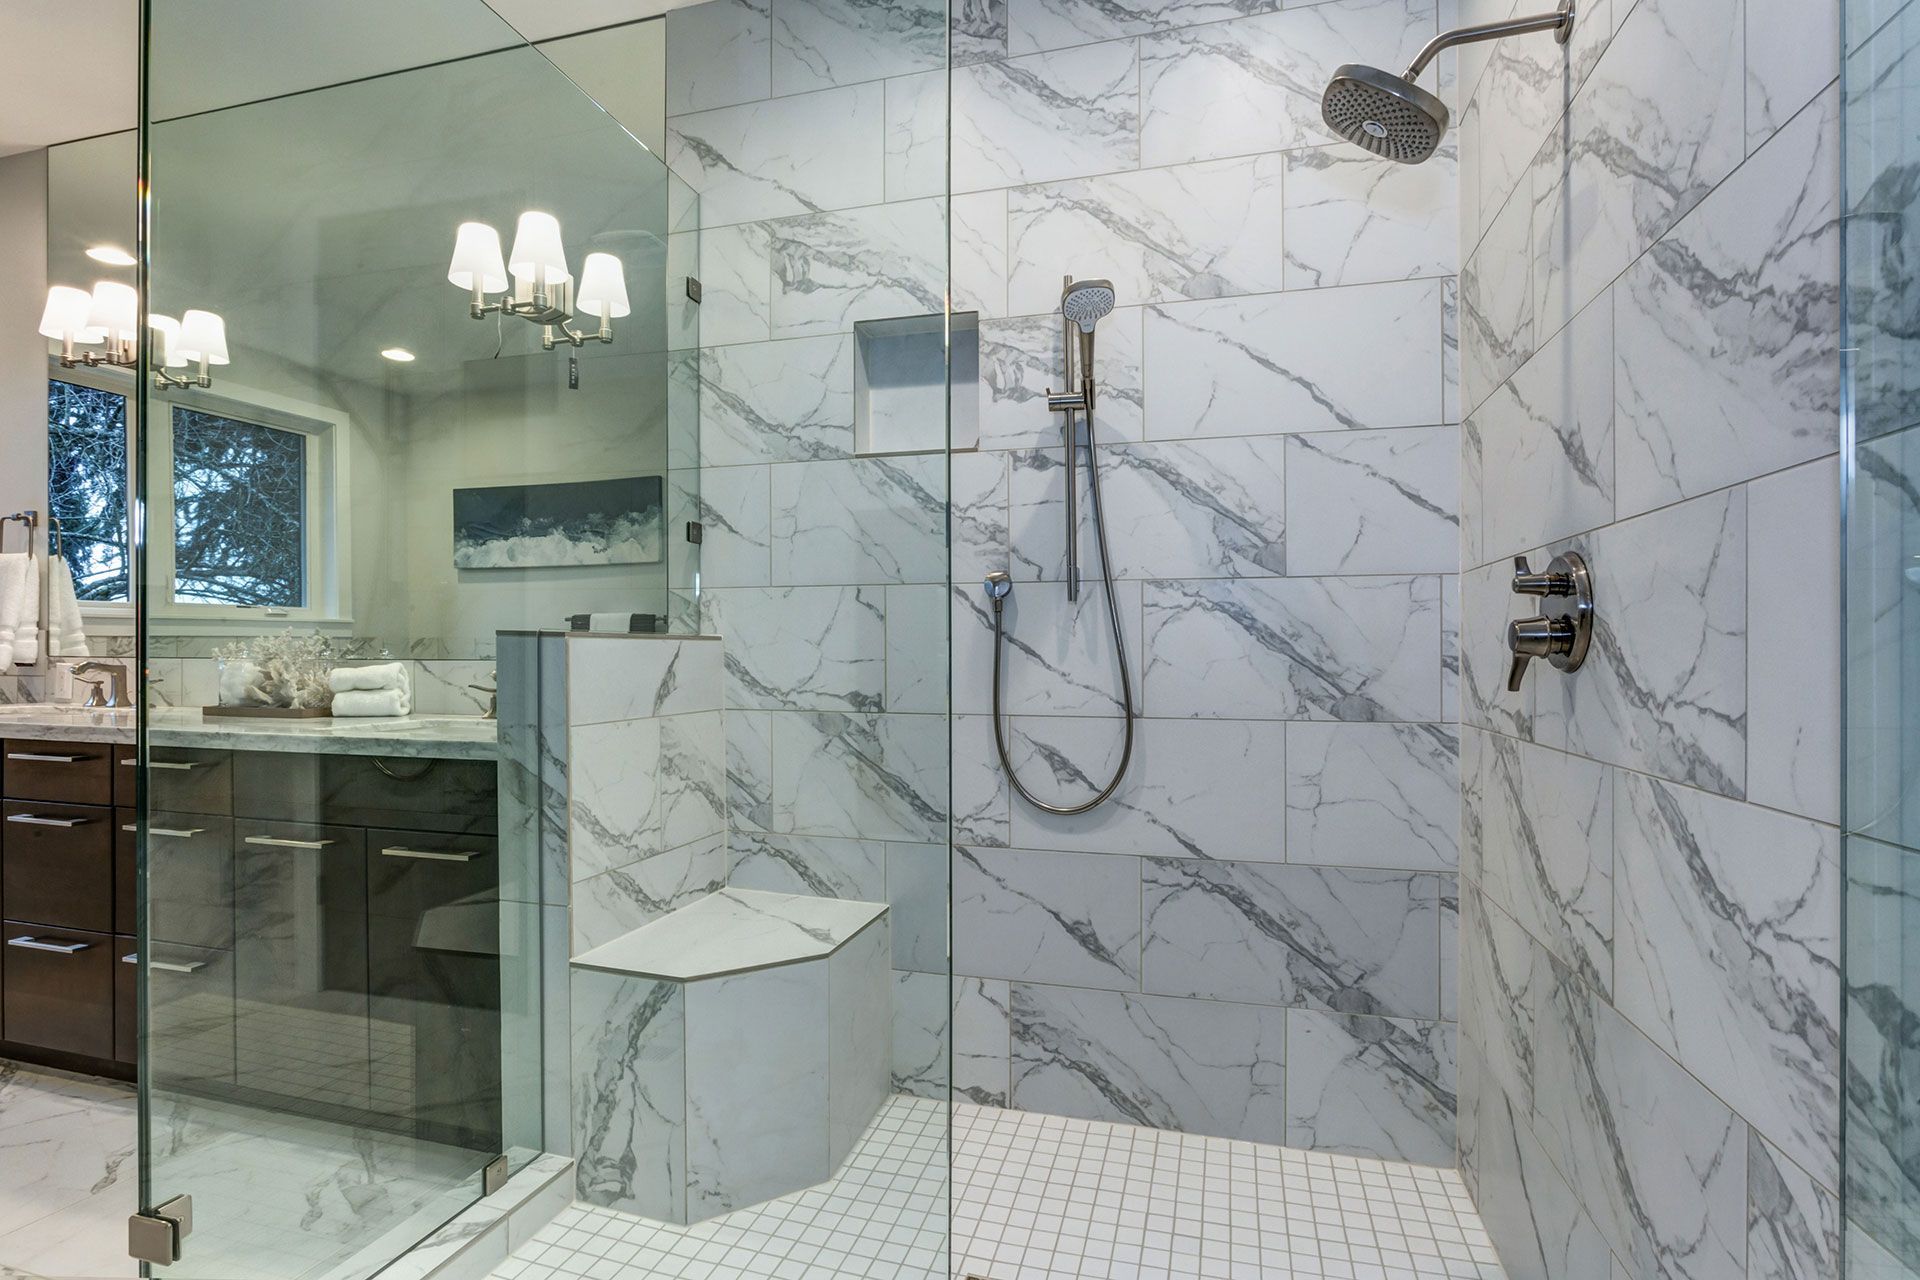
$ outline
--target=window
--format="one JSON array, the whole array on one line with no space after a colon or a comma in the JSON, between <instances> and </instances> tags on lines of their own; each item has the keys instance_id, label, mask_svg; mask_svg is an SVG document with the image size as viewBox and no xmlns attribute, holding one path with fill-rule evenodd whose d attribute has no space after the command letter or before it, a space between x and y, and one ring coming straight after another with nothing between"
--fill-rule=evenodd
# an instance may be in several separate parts
<instances>
[{"instance_id":1,"label":"window","mask_svg":"<svg viewBox=\"0 0 1920 1280\"><path fill-rule=\"evenodd\" d=\"M49 512L57 523L59 546L70 569L80 601L125 602L130 600L129 467L126 395L62 380L50 380L48 399Z\"/></svg>"},{"instance_id":2,"label":"window","mask_svg":"<svg viewBox=\"0 0 1920 1280\"><path fill-rule=\"evenodd\" d=\"M172 410L172 446L174 557L175 603L296 608L306 605L307 445L303 434L177 406Z\"/></svg>"}]
</instances>

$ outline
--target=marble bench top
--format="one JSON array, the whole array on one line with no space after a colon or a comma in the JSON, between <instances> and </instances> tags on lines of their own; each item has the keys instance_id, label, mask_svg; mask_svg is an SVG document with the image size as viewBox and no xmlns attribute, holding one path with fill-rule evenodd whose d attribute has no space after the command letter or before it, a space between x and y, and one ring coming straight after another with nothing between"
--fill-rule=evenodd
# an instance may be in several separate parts
<instances>
[{"instance_id":1,"label":"marble bench top","mask_svg":"<svg viewBox=\"0 0 1920 1280\"><path fill-rule=\"evenodd\" d=\"M571 960L573 966L678 981L698 980L822 958L831 954L888 911L885 904L729 888L717 891Z\"/></svg>"}]
</instances>

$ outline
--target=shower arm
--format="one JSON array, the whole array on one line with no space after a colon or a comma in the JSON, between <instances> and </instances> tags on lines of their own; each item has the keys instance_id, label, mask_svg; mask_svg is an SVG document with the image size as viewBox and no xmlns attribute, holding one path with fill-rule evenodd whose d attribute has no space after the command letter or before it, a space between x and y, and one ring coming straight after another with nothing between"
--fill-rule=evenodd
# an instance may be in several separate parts
<instances>
[{"instance_id":1,"label":"shower arm","mask_svg":"<svg viewBox=\"0 0 1920 1280\"><path fill-rule=\"evenodd\" d=\"M1419 52L1405 75L1406 80L1413 82L1441 52L1453 47L1552 29L1559 43L1565 45L1570 37L1574 13L1572 0L1566 0L1556 12L1495 21L1443 32L1432 40Z\"/></svg>"}]
</instances>

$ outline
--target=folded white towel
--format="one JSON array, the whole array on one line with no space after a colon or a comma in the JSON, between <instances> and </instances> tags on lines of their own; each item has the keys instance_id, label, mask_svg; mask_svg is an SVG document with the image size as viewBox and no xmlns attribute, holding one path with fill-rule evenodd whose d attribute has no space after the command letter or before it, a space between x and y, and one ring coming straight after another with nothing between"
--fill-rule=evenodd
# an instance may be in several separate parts
<instances>
[{"instance_id":1,"label":"folded white towel","mask_svg":"<svg viewBox=\"0 0 1920 1280\"><path fill-rule=\"evenodd\" d=\"M0 669L18 665L32 665L38 658L38 566L28 552L0 553Z\"/></svg>"},{"instance_id":2,"label":"folded white towel","mask_svg":"<svg viewBox=\"0 0 1920 1280\"><path fill-rule=\"evenodd\" d=\"M352 690L334 695L331 708L333 717L400 717L410 714L411 704L410 694L405 690L386 689L382 690Z\"/></svg>"},{"instance_id":3,"label":"folded white towel","mask_svg":"<svg viewBox=\"0 0 1920 1280\"><path fill-rule=\"evenodd\" d=\"M410 693L410 679L406 663L397 661L356 667L336 667L329 672L329 685L335 694L357 691L371 691L394 690Z\"/></svg>"},{"instance_id":4,"label":"folded white towel","mask_svg":"<svg viewBox=\"0 0 1920 1280\"><path fill-rule=\"evenodd\" d=\"M50 653L65 657L88 657L90 653L76 590L70 567L63 556L51 559L48 595L48 643Z\"/></svg>"}]
</instances>

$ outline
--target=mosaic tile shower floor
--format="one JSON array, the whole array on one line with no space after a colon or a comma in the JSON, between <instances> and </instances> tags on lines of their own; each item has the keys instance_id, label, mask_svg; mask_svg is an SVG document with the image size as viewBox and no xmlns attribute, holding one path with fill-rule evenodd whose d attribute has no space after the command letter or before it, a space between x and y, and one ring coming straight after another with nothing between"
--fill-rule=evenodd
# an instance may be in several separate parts
<instances>
[{"instance_id":1,"label":"mosaic tile shower floor","mask_svg":"<svg viewBox=\"0 0 1920 1280\"><path fill-rule=\"evenodd\" d=\"M1455 1171L963 1105L955 1109L954 1275L999 1280L1276 1280L1298 1276L1329 1280L1505 1280L1488 1239ZM829 1280L916 1280L943 1276L946 1270L945 1107L938 1102L896 1097L882 1110L834 1182L686 1228L578 1204L568 1209L493 1273L497 1280Z\"/></svg>"}]
</instances>

